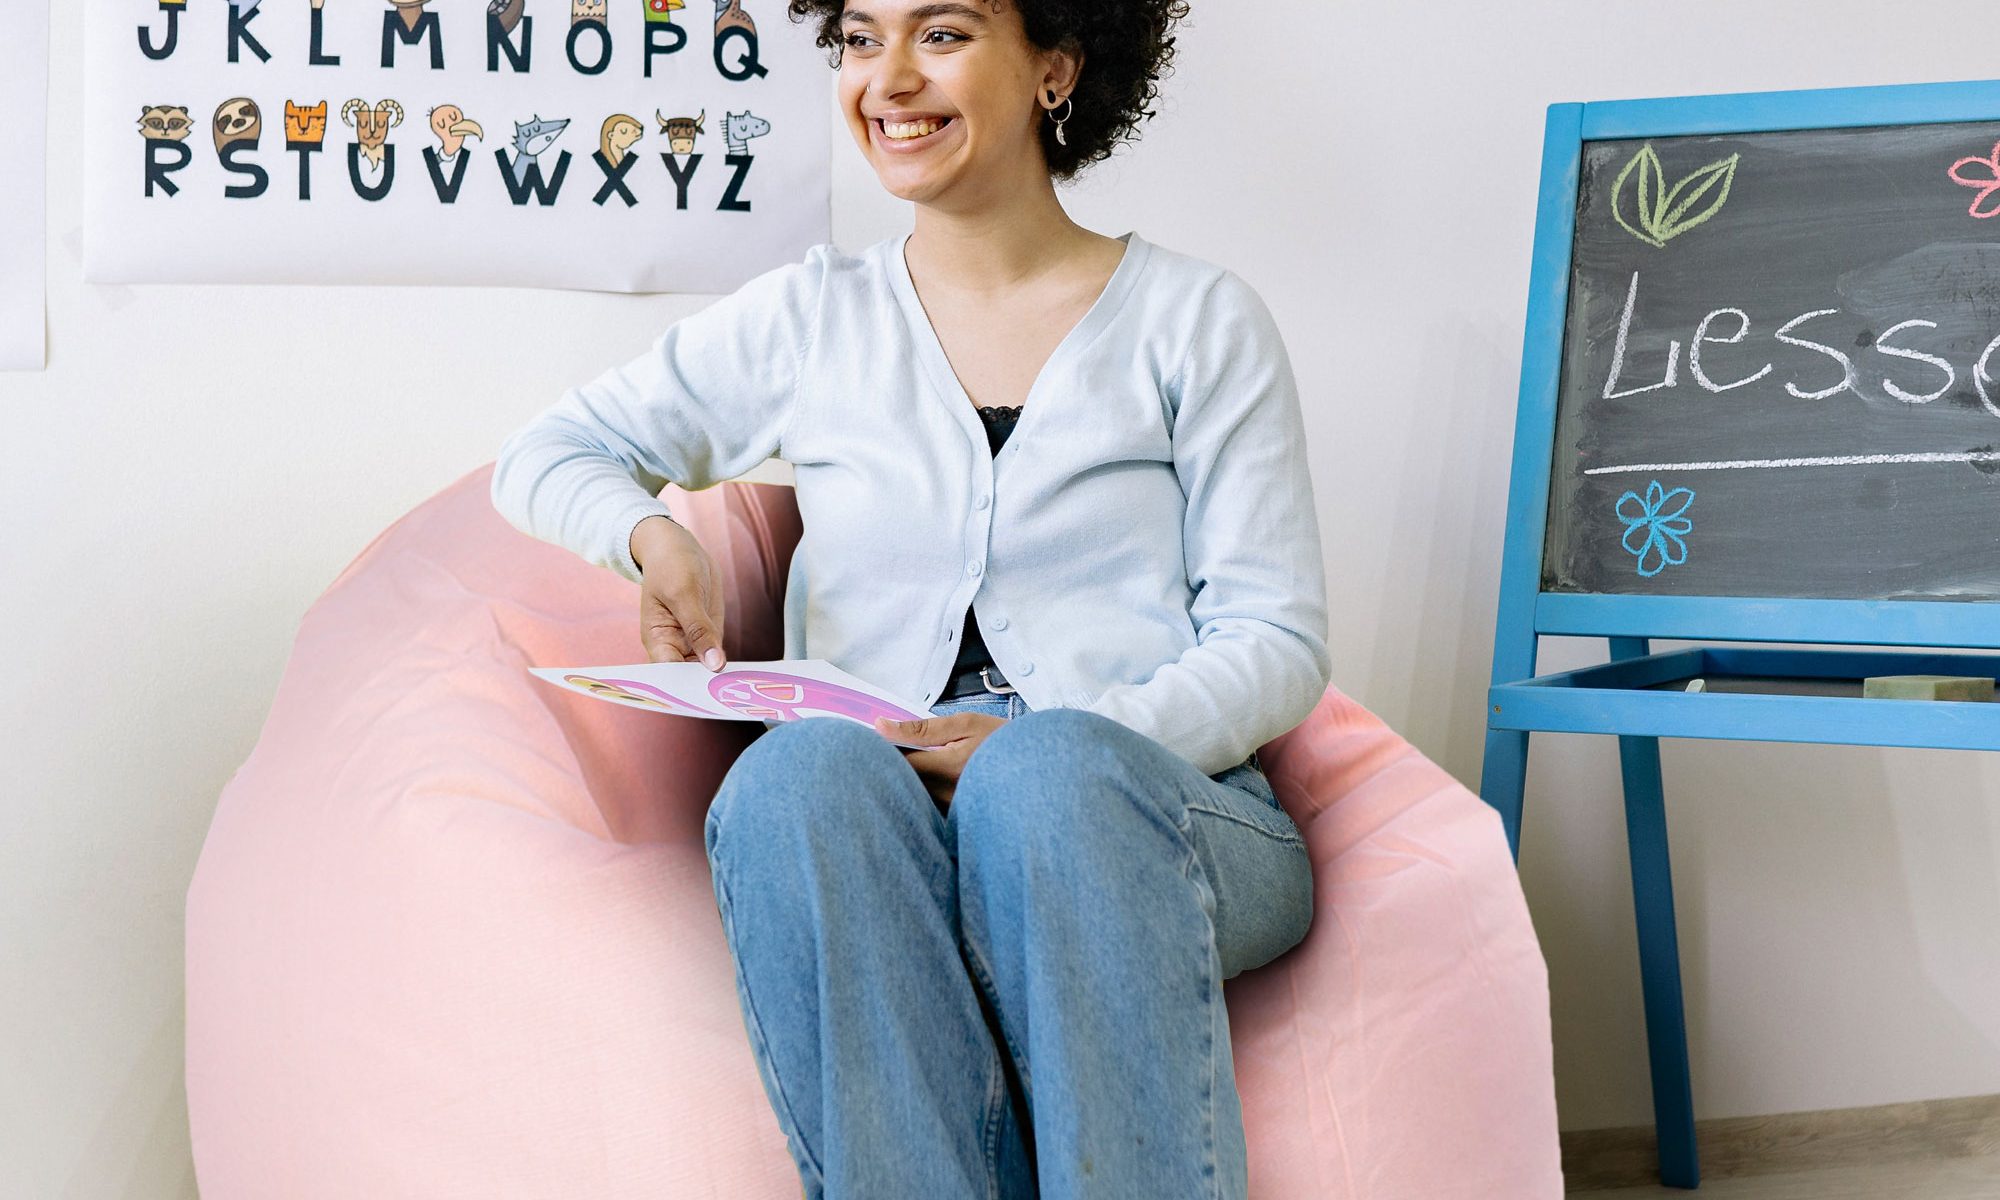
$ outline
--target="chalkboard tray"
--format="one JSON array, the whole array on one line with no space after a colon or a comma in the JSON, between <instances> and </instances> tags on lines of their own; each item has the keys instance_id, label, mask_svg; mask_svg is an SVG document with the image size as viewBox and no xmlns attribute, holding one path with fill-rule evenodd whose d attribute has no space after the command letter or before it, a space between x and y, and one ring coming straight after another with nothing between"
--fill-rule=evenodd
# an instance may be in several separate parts
<instances>
[{"instance_id":1,"label":"chalkboard tray","mask_svg":"<svg viewBox=\"0 0 2000 1200\"><path fill-rule=\"evenodd\" d=\"M1863 699L1864 677L1827 677L1760 675L1721 675L1696 673L1680 678L1646 685L1649 690L1685 692L1692 679L1701 679L1707 694L1731 694L1817 696ZM1995 686L1986 702L2000 699L2000 686ZM1986 672L1996 678L2000 678L2000 670ZM1929 672L1901 672L1920 675ZM1905 703L1912 701L1883 701Z\"/></svg>"},{"instance_id":2,"label":"chalkboard tray","mask_svg":"<svg viewBox=\"0 0 2000 1200\"><path fill-rule=\"evenodd\" d=\"M1606 663L1490 688L1489 725L1494 729L1965 749L2000 749L2000 703L1862 698L1862 679L1879 675L1924 674L2000 677L2000 655L1696 647ZM1691 694L1683 689L1694 678L1703 678L1707 690Z\"/></svg>"}]
</instances>

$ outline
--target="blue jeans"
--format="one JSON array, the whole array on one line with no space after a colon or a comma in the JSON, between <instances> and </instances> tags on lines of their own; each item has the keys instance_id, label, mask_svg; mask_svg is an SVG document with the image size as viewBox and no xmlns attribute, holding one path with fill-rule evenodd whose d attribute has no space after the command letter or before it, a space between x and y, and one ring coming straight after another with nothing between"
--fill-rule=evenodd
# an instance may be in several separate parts
<instances>
[{"instance_id":1,"label":"blue jeans","mask_svg":"<svg viewBox=\"0 0 2000 1200\"><path fill-rule=\"evenodd\" d=\"M1148 736L1085 709L1028 710L1017 694L983 693L937 704L933 715L972 710L1009 718L973 751L943 812L897 747L866 725L836 717L811 717L772 726L742 753L723 781L705 821L705 842L751 1049L809 1200L1019 1200L1029 1198L1240 1200L1248 1194L1247 1160L1222 981L1296 946L1312 921L1312 868L1298 828L1280 807L1255 757L1210 777Z\"/></svg>"}]
</instances>

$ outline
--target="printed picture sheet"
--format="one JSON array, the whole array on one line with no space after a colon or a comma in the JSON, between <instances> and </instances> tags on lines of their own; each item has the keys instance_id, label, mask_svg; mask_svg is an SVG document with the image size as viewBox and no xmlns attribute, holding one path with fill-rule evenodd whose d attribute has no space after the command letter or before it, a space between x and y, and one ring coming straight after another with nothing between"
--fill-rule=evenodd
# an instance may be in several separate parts
<instances>
[{"instance_id":1,"label":"printed picture sheet","mask_svg":"<svg viewBox=\"0 0 2000 1200\"><path fill-rule=\"evenodd\" d=\"M592 667L530 668L531 673L548 682L595 698L666 714L721 720L793 721L809 716L839 716L871 727L878 716L901 720L925 718L929 709L908 702L845 671L825 659L730 661L718 672L698 662L652 663ZM891 737L895 744L925 749L940 747Z\"/></svg>"}]
</instances>

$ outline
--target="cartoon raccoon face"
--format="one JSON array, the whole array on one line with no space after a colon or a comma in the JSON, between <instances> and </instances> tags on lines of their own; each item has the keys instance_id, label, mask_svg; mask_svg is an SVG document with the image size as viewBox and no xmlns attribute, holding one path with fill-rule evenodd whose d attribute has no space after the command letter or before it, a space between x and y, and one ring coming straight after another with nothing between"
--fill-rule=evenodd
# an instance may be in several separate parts
<instances>
[{"instance_id":1,"label":"cartoon raccoon face","mask_svg":"<svg viewBox=\"0 0 2000 1200\"><path fill-rule=\"evenodd\" d=\"M603 23L607 21L607 0L572 0L572 24L593 21Z\"/></svg>"},{"instance_id":2,"label":"cartoon raccoon face","mask_svg":"<svg viewBox=\"0 0 2000 1200\"><path fill-rule=\"evenodd\" d=\"M328 103L323 100L314 106L301 106L287 100L285 107L285 130L288 144L322 144L326 133L328 116Z\"/></svg>"},{"instance_id":3,"label":"cartoon raccoon face","mask_svg":"<svg viewBox=\"0 0 2000 1200\"><path fill-rule=\"evenodd\" d=\"M255 145L261 133L261 114L255 102L247 97L238 97L223 102L216 110L213 122L214 141L218 153L233 143L247 141Z\"/></svg>"},{"instance_id":4,"label":"cartoon raccoon face","mask_svg":"<svg viewBox=\"0 0 2000 1200\"><path fill-rule=\"evenodd\" d=\"M171 106L163 105L144 108L138 123L139 130L144 138L173 141L183 141L192 130L191 118L185 106Z\"/></svg>"}]
</instances>

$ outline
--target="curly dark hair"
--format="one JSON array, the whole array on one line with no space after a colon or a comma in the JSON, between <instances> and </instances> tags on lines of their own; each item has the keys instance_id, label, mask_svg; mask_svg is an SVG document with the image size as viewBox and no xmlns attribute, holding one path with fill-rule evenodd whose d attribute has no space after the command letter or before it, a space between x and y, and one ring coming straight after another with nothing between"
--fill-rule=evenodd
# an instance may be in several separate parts
<instances>
[{"instance_id":1,"label":"curly dark hair","mask_svg":"<svg viewBox=\"0 0 2000 1200\"><path fill-rule=\"evenodd\" d=\"M1188 0L1011 0L1022 16L1026 38L1039 49L1080 49L1084 60L1071 95L1064 130L1067 145L1056 142L1054 120L1041 122L1040 139L1049 171L1056 180L1069 181L1084 167L1108 157L1120 141L1136 138L1139 122L1156 114L1146 106L1158 96L1158 80L1171 70L1175 40L1170 31L1174 23L1188 15ZM794 22L817 17L816 45L833 50L830 65L837 67L844 49L839 26L846 0L788 0L788 15ZM1000 12L1002 0L990 0L993 11Z\"/></svg>"}]
</instances>

